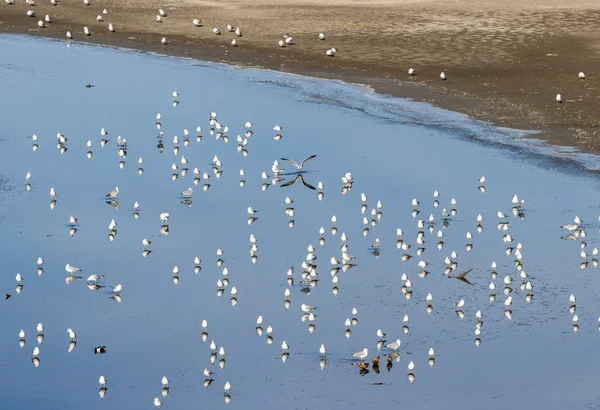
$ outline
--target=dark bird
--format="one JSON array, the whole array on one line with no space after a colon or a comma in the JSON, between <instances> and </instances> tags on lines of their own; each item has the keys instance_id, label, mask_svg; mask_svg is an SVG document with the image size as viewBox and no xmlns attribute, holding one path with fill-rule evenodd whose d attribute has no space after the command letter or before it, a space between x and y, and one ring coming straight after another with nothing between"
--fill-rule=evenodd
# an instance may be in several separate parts
<instances>
[{"instance_id":1,"label":"dark bird","mask_svg":"<svg viewBox=\"0 0 600 410\"><path fill-rule=\"evenodd\" d=\"M466 279L466 275L470 273L474 268L472 268L468 270L455 276L447 276L450 278L455 278L468 284L472 286L474 285L470 282L470 281Z\"/></svg>"},{"instance_id":2,"label":"dark bird","mask_svg":"<svg viewBox=\"0 0 600 410\"><path fill-rule=\"evenodd\" d=\"M86 84L86 88L92 88L95 86L92 84L88 84L90 83Z\"/></svg>"},{"instance_id":3,"label":"dark bird","mask_svg":"<svg viewBox=\"0 0 600 410\"><path fill-rule=\"evenodd\" d=\"M102 354L106 353L106 346L99 346L94 348L94 353L97 354Z\"/></svg>"},{"instance_id":4,"label":"dark bird","mask_svg":"<svg viewBox=\"0 0 600 410\"><path fill-rule=\"evenodd\" d=\"M6 300L10 298L12 295L9 294L5 294L5 298Z\"/></svg>"}]
</instances>

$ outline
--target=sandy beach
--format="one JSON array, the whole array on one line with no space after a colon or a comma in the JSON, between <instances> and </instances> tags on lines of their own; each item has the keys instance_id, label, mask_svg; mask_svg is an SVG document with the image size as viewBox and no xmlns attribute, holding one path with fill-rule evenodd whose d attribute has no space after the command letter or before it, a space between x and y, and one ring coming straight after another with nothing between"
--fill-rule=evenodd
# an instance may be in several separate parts
<instances>
[{"instance_id":1,"label":"sandy beach","mask_svg":"<svg viewBox=\"0 0 600 410\"><path fill-rule=\"evenodd\" d=\"M222 0L140 1L92 0L89 6L78 0L58 0L58 6L52 6L49 0L39 0L33 10L38 14L34 19L25 15L29 7L24 1L18 0L16 5L0 5L0 32L63 38L69 29L75 40L126 47L206 60L260 67L372 85L377 91L428 102L503 126L544 131L543 138L552 143L573 146L585 152L600 152L596 114L600 108L600 75L598 70L600 37L600 4L594 1L538 0L524 5L522 1L508 0L503 2L462 0L439 2L419 0L388 0L328 1L295 0L280 2L269 0L242 2ZM226 31L226 24L241 27L242 35L236 48L229 44L236 34ZM283 48L276 46L286 32L294 38L294 44ZM54 22L41 29L36 23L48 13ZM160 7L168 13L161 24L154 21ZM334 58L327 57L324 52L333 46L339 50ZM96 22L96 16L108 9L104 22ZM554 99L557 93L562 94L564 103L558 105ZM413 66L419 75L408 77L407 70ZM202 28L192 25L193 18L201 18ZM109 33L108 22L115 24L116 33ZM83 26L90 28L91 36L83 36ZM442 82L439 77L441 70L447 74L447 81ZM168 46L161 45L162 36L168 37ZM580 70L586 74L586 80L578 80ZM326 34L326 40L318 41L320 31ZM221 29L221 35L212 34L213 27Z\"/></svg>"}]
</instances>

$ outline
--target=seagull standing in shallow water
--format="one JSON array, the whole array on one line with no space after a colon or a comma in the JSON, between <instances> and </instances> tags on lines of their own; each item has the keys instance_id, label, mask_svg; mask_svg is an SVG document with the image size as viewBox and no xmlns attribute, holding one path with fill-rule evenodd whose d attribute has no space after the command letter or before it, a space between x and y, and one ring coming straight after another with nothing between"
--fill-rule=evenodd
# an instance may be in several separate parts
<instances>
[{"instance_id":1,"label":"seagull standing in shallow water","mask_svg":"<svg viewBox=\"0 0 600 410\"><path fill-rule=\"evenodd\" d=\"M365 348L361 351L357 352L353 354L353 357L359 358L362 362L368 355L368 350L369 349Z\"/></svg>"},{"instance_id":2,"label":"seagull standing in shallow water","mask_svg":"<svg viewBox=\"0 0 600 410\"><path fill-rule=\"evenodd\" d=\"M106 195L105 197L116 198L118 195L119 191L119 187L117 186L115 189L107 194Z\"/></svg>"}]
</instances>

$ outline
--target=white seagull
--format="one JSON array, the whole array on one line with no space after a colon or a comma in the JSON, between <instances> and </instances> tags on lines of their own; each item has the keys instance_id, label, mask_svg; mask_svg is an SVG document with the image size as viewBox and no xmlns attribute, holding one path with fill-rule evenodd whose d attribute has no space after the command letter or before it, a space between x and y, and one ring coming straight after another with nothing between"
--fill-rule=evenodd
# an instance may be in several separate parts
<instances>
[{"instance_id":1,"label":"white seagull","mask_svg":"<svg viewBox=\"0 0 600 410\"><path fill-rule=\"evenodd\" d=\"M292 164L296 167L298 171L301 171L302 170L305 163L311 159L315 158L318 155L314 154L306 158L298 165L294 160L285 158L281 158L281 160L290 162Z\"/></svg>"}]
</instances>

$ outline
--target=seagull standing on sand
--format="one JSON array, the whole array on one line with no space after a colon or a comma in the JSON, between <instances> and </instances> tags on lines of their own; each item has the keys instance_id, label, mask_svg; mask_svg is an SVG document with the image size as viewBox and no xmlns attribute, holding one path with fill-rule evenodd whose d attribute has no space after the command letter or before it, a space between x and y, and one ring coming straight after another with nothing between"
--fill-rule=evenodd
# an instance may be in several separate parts
<instances>
[{"instance_id":1,"label":"seagull standing on sand","mask_svg":"<svg viewBox=\"0 0 600 410\"><path fill-rule=\"evenodd\" d=\"M444 81L446 80L446 76L444 72L441 72L440 77L441 80Z\"/></svg>"},{"instance_id":2,"label":"seagull standing on sand","mask_svg":"<svg viewBox=\"0 0 600 410\"><path fill-rule=\"evenodd\" d=\"M561 94L557 94L556 97L556 102L558 103L562 103L562 98Z\"/></svg>"}]
</instances>

